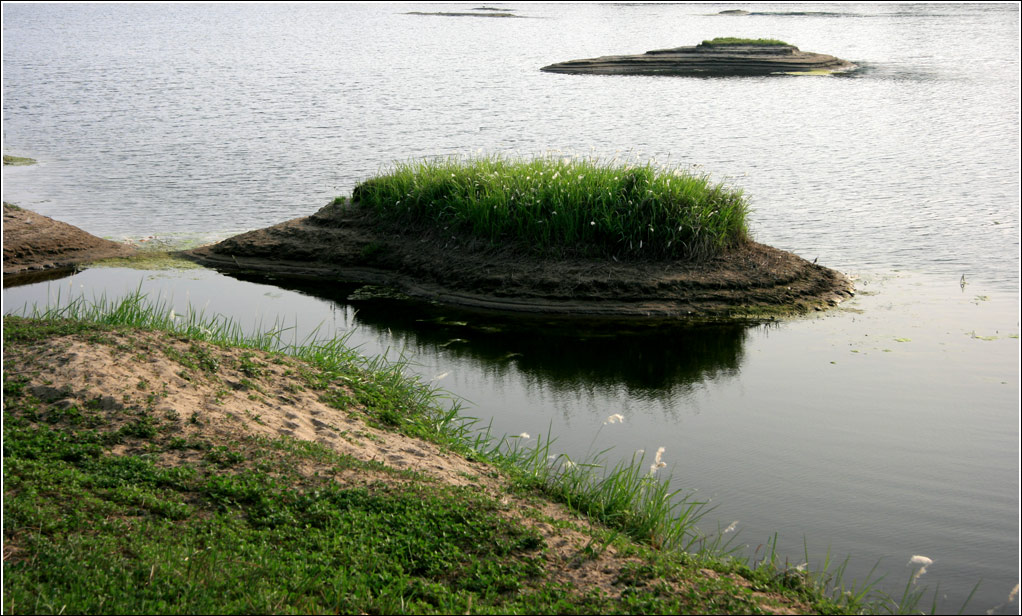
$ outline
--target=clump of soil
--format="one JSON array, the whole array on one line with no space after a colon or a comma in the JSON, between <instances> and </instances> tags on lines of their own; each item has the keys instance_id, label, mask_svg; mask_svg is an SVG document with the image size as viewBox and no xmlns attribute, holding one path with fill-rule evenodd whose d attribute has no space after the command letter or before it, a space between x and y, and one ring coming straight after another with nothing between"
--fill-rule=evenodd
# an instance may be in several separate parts
<instances>
[{"instance_id":1,"label":"clump of soil","mask_svg":"<svg viewBox=\"0 0 1022 616\"><path fill-rule=\"evenodd\" d=\"M136 249L132 246L99 238L71 225L63 223L8 203L3 203L3 272L6 284L9 277L47 270L69 269L81 264L112 257L124 257L133 254Z\"/></svg>"},{"instance_id":2,"label":"clump of soil","mask_svg":"<svg viewBox=\"0 0 1022 616\"><path fill-rule=\"evenodd\" d=\"M251 272L306 279L339 280L389 286L410 296L456 306L515 312L618 317L758 318L803 312L832 306L854 294L851 281L842 274L772 247L750 242L715 257L701 261L625 260L539 255L511 247L497 247L455 236L411 230L382 230L371 214L345 202L326 206L313 215L229 238L220 243L181 253L197 262L228 272Z\"/></svg>"}]
</instances>

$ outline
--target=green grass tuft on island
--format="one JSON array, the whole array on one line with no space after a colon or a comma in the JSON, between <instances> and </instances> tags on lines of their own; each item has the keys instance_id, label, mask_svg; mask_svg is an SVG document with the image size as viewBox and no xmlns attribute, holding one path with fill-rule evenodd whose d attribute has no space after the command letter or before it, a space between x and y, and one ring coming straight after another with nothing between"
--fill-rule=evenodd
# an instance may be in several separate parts
<instances>
[{"instance_id":1,"label":"green grass tuft on island","mask_svg":"<svg viewBox=\"0 0 1022 616\"><path fill-rule=\"evenodd\" d=\"M741 190L711 181L708 176L676 168L661 168L650 162L635 165L604 163L594 159L557 158L517 159L496 156L476 159L446 158L398 164L392 171L359 183L351 194L356 206L372 210L381 222L403 228L429 227L498 244L510 244L546 253L565 252L582 256L625 257L652 259L697 259L716 255L748 240L746 216L750 208Z\"/></svg>"},{"instance_id":2,"label":"green grass tuft on island","mask_svg":"<svg viewBox=\"0 0 1022 616\"><path fill-rule=\"evenodd\" d=\"M700 43L700 46L712 47L717 46L746 45L771 46L790 46L789 43L775 39L756 39L729 37L717 37L710 40L705 40Z\"/></svg>"}]
</instances>

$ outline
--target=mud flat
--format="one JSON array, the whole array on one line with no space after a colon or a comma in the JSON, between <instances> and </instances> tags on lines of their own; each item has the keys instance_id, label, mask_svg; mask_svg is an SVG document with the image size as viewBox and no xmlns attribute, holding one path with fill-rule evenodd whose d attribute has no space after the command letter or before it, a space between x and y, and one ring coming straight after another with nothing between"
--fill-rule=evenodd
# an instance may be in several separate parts
<instances>
[{"instance_id":1,"label":"mud flat","mask_svg":"<svg viewBox=\"0 0 1022 616\"><path fill-rule=\"evenodd\" d=\"M622 318L647 317L702 319L760 319L824 309L852 296L854 286L845 275L807 261L795 255L751 241L715 257L701 260L628 260L573 258L547 258L436 233L382 231L372 214L347 200L330 204L313 215L235 236L220 243L180 253L202 264L226 272L269 274L299 279L340 280L390 287L408 296L453 306L509 312Z\"/></svg>"},{"instance_id":2,"label":"mud flat","mask_svg":"<svg viewBox=\"0 0 1022 616\"><path fill-rule=\"evenodd\" d=\"M643 54L607 56L566 61L545 66L540 70L558 73L611 75L715 76L745 76L802 73L836 73L849 71L856 68L855 64L830 55L801 51L798 47L777 41L764 44L743 39L713 39L718 40L736 40L740 42L716 43L712 41L705 41L699 45L647 51Z\"/></svg>"},{"instance_id":3,"label":"mud flat","mask_svg":"<svg viewBox=\"0 0 1022 616\"><path fill-rule=\"evenodd\" d=\"M99 238L78 228L8 203L3 203L3 273L5 286L33 276L41 272L70 269L82 264L106 258L130 256L136 251L135 247Z\"/></svg>"}]
</instances>

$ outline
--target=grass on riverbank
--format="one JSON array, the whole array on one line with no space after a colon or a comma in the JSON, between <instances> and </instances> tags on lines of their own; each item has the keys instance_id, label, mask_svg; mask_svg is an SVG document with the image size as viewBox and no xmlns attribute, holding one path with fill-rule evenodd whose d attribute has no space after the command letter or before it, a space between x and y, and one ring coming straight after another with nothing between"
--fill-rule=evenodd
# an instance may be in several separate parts
<instances>
[{"instance_id":1,"label":"grass on riverbank","mask_svg":"<svg viewBox=\"0 0 1022 616\"><path fill-rule=\"evenodd\" d=\"M746 218L749 207L742 191L679 169L661 169L650 163L639 165L605 164L595 160L544 158L530 160L490 157L471 160L448 158L398 164L392 171L357 184L351 197L358 206L371 209L380 220L396 228L420 230L424 227L445 234L462 234L497 245L508 244L542 252L564 251L590 256L685 259L709 257L749 239Z\"/></svg>"},{"instance_id":2,"label":"grass on riverbank","mask_svg":"<svg viewBox=\"0 0 1022 616\"><path fill-rule=\"evenodd\" d=\"M4 320L4 611L8 613L163 613L167 612L334 613L668 613L859 612L873 608L864 602L869 586L844 594L839 575L807 573L767 558L755 564L728 557L721 536L701 536L693 525L703 511L701 504L677 498L669 483L652 476L641 459L602 474L588 461L549 460L550 440L528 447L522 438L494 440L474 433L455 403L385 360L363 358L339 340L285 344L281 328L248 337L230 320L190 312L181 316L137 293L117 303L71 301L65 307ZM443 459L435 456L419 467L397 468L384 455L359 457L319 442L251 431L273 427L269 409L314 413L313 398L336 414L315 415L342 442L374 446L396 431L408 436L394 450L420 449L421 439L439 443L446 456L484 463L457 475L462 483L441 480L427 471ZM604 523L593 525L552 510L551 498ZM224 425L214 417L233 400L247 405ZM85 385L64 380L71 370L87 370ZM205 404L186 404L187 393L208 391ZM339 430L336 425L350 416L362 427ZM85 361L85 350L104 361ZM121 389L104 394L111 382Z\"/></svg>"},{"instance_id":3,"label":"grass on riverbank","mask_svg":"<svg viewBox=\"0 0 1022 616\"><path fill-rule=\"evenodd\" d=\"M775 39L764 39L762 38L756 39L729 37L717 37L710 40L705 40L700 43L700 46L705 46L709 47L720 46L745 45L776 46L790 46L789 43Z\"/></svg>"}]
</instances>

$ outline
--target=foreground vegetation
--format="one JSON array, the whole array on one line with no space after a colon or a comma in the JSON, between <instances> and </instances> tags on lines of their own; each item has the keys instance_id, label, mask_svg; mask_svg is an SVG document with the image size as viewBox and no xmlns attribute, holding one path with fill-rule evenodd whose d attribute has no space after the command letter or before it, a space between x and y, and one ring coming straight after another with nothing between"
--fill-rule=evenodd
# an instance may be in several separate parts
<instances>
[{"instance_id":1,"label":"foreground vegetation","mask_svg":"<svg viewBox=\"0 0 1022 616\"><path fill-rule=\"evenodd\" d=\"M921 595L909 589L898 603L871 593L871 584L845 589L839 568L814 573L781 564L771 553L752 561L729 556L724 530L707 537L695 528L704 506L680 495L659 474L659 458L648 470L643 459L602 472L598 461L549 460L550 440L526 448L521 438L497 439L478 433L444 394L404 374L402 366L361 357L338 340L283 344L281 329L249 337L229 320L190 312L181 316L137 293L119 302L80 302L24 317L4 317L4 613L515 613L758 613L791 610L813 614L913 609ZM365 431L342 431L344 440L379 440L383 430L438 443L441 449L485 464L466 486L344 454L317 442L238 431L227 439L203 408L181 408L170 383L134 376L121 398L76 392L53 376L66 365L54 360L74 340L100 350L116 365L142 371L167 362L188 387L212 387L220 401L234 388L256 403L277 385L292 393L312 391L324 404L366 423ZM597 523L549 513L552 498ZM269 419L246 411L248 424L264 426ZM565 549L558 538L573 533L582 539ZM610 579L606 586L591 585L600 574Z\"/></svg>"},{"instance_id":2,"label":"foreground vegetation","mask_svg":"<svg viewBox=\"0 0 1022 616\"><path fill-rule=\"evenodd\" d=\"M765 39L761 38L757 39L726 37L717 37L713 39L702 41L700 45L709 47L718 46L743 45L778 46L790 46L789 43L775 39Z\"/></svg>"},{"instance_id":3,"label":"foreground vegetation","mask_svg":"<svg viewBox=\"0 0 1022 616\"><path fill-rule=\"evenodd\" d=\"M595 160L544 158L530 160L490 157L472 160L438 159L396 165L392 171L357 184L351 197L358 206L369 209L383 222L400 229L429 229L447 234L457 233L498 245L510 245L543 252L568 252L591 256L686 259L710 257L747 240L747 202L740 190L679 169L661 169L650 163L638 165L605 164Z\"/></svg>"}]
</instances>

